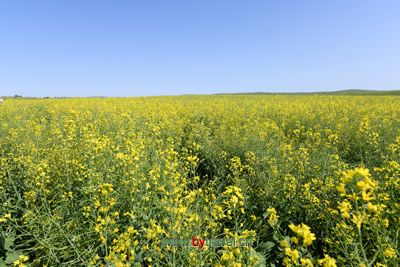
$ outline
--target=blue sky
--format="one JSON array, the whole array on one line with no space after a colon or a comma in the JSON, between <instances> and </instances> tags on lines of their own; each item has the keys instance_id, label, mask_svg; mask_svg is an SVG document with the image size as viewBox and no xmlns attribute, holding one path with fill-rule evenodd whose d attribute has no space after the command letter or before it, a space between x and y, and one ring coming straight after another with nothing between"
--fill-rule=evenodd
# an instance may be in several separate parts
<instances>
[{"instance_id":1,"label":"blue sky","mask_svg":"<svg viewBox=\"0 0 400 267\"><path fill-rule=\"evenodd\" d=\"M371 0L295 1L175 0L112 1L90 0L42 0L28 1L9 0L0 2L0 95L47 96L91 96L95 95L112 96L161 95L197 93L242 92L266 91L271 92L315 91L354 88L381 89L400 89L400 1Z\"/></svg>"}]
</instances>

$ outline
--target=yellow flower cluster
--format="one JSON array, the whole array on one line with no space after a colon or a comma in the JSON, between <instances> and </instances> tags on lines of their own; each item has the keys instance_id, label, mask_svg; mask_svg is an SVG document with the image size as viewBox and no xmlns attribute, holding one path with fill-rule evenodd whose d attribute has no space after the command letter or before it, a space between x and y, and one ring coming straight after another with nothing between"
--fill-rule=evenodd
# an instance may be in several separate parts
<instances>
[{"instance_id":1,"label":"yellow flower cluster","mask_svg":"<svg viewBox=\"0 0 400 267\"><path fill-rule=\"evenodd\" d=\"M293 224L290 224L289 227L295 234L296 232L297 237L301 238L303 241L303 246L310 246L314 240L316 240L315 234L314 234L310 231L310 227L304 224L299 225L297 226ZM298 243L297 239L294 239L297 241L293 241L297 244Z\"/></svg>"},{"instance_id":2,"label":"yellow flower cluster","mask_svg":"<svg viewBox=\"0 0 400 267\"><path fill-rule=\"evenodd\" d=\"M330 255L324 255L326 256L322 259L321 259L318 261L321 266L326 267L334 267L338 266L336 264L336 260L329 256Z\"/></svg>"},{"instance_id":3,"label":"yellow flower cluster","mask_svg":"<svg viewBox=\"0 0 400 267\"><path fill-rule=\"evenodd\" d=\"M13 262L13 266L20 267L24 267L28 265L24 264L29 260L29 257L27 256L22 255L20 256L19 256L18 260L17 260Z\"/></svg>"},{"instance_id":4,"label":"yellow flower cluster","mask_svg":"<svg viewBox=\"0 0 400 267\"><path fill-rule=\"evenodd\" d=\"M239 208L240 212L244 213L244 209L242 208L244 204L243 199L244 201L244 197L242 193L240 188L236 186L228 186L222 194L227 198L224 202L225 205L232 208L228 210L228 219L230 215L231 217L231 212L237 208Z\"/></svg>"},{"instance_id":5,"label":"yellow flower cluster","mask_svg":"<svg viewBox=\"0 0 400 267\"><path fill-rule=\"evenodd\" d=\"M269 215L268 219L268 223L272 226L275 226L277 224L279 217L276 212L275 208L271 207L267 209L268 215Z\"/></svg>"},{"instance_id":6,"label":"yellow flower cluster","mask_svg":"<svg viewBox=\"0 0 400 267\"><path fill-rule=\"evenodd\" d=\"M389 226L389 221L390 213L388 209L387 202L391 198L385 193L376 193L380 190L378 182L373 178L369 170L365 168L356 168L344 173L337 188L343 199L338 206L341 216L346 220L336 224L336 230L338 235L343 242L351 244L350 241L357 240L355 247L356 251L360 251L360 257L365 265L370 265L373 260L366 259L367 250L379 251L384 260L389 260L396 256L396 251L389 243L387 249L383 249L383 244L387 243L391 238L382 234L383 233L388 234L387 230ZM369 247L364 244L364 239L381 243L379 247ZM382 263L376 262L377 266ZM374 235L374 232L381 234ZM375 170L380 171L380 169Z\"/></svg>"},{"instance_id":7,"label":"yellow flower cluster","mask_svg":"<svg viewBox=\"0 0 400 267\"><path fill-rule=\"evenodd\" d=\"M0 218L0 223L4 223L10 220L11 218L11 214L8 213L6 214L1 217Z\"/></svg>"}]
</instances>

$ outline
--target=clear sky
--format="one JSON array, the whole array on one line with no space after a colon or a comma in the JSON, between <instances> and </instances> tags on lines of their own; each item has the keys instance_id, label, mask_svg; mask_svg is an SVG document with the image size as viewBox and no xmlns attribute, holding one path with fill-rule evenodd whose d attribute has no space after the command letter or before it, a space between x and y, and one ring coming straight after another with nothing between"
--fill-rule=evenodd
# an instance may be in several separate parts
<instances>
[{"instance_id":1,"label":"clear sky","mask_svg":"<svg viewBox=\"0 0 400 267\"><path fill-rule=\"evenodd\" d=\"M199 0L144 0L140 1L64 0L6 0L0 2L0 95L47 96L123 96L231 92L252 92L256 91L281 92L331 90L353 88L380 89L400 89L400 0L336 0L332 1L314 0L271 1Z\"/></svg>"}]
</instances>

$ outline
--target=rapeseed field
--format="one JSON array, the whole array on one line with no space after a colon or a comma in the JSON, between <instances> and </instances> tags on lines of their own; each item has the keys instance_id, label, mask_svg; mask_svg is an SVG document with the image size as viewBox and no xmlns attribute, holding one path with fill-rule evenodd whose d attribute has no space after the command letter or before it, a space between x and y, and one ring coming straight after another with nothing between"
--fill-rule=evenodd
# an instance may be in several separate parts
<instances>
[{"instance_id":1,"label":"rapeseed field","mask_svg":"<svg viewBox=\"0 0 400 267\"><path fill-rule=\"evenodd\" d=\"M317 266L399 266L400 211L400 96L260 95L219 95L206 96L70 99L7 99L0 109L0 266ZM233 244L208 245L207 240L252 240L244 246ZM183 240L179 246L165 240Z\"/></svg>"}]
</instances>

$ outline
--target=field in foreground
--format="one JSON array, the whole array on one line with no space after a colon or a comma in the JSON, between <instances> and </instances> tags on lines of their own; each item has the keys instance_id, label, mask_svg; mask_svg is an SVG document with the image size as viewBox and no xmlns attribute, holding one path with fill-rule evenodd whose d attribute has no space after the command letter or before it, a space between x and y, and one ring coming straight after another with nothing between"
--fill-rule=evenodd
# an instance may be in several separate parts
<instances>
[{"instance_id":1,"label":"field in foreground","mask_svg":"<svg viewBox=\"0 0 400 267\"><path fill-rule=\"evenodd\" d=\"M7 264L42 266L76 265L111 266L383 266L399 266L400 209L400 96L320 96L294 95L248 96L196 96L113 99L8 100L0 109L0 266ZM211 246L207 240L218 239L253 240L252 246ZM164 245L170 239L183 239L187 246ZM205 241L203 248L191 246L192 236Z\"/></svg>"}]
</instances>

